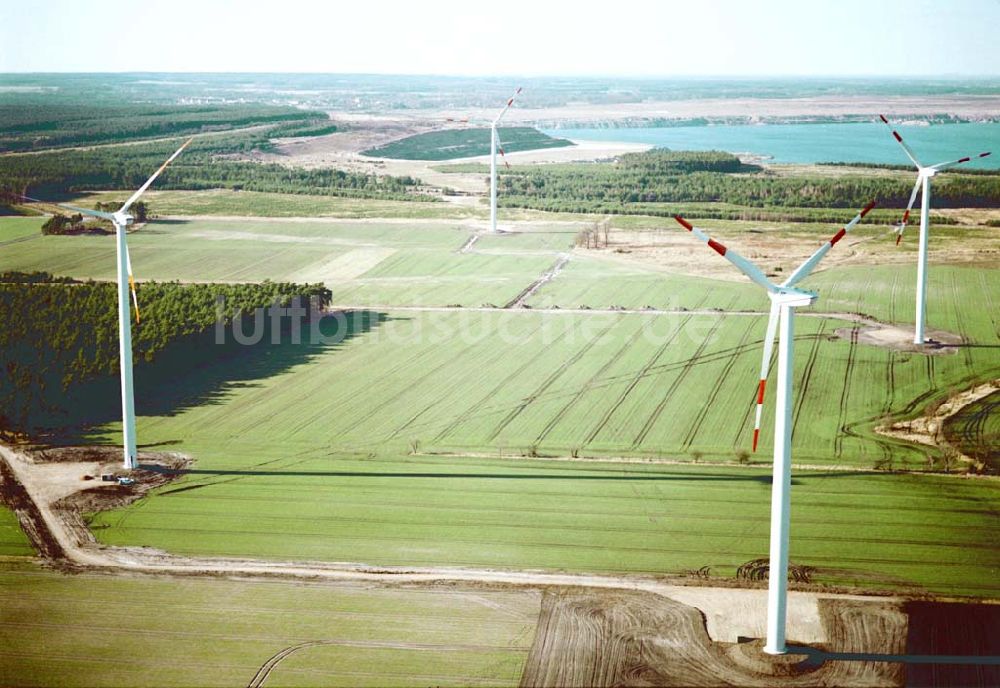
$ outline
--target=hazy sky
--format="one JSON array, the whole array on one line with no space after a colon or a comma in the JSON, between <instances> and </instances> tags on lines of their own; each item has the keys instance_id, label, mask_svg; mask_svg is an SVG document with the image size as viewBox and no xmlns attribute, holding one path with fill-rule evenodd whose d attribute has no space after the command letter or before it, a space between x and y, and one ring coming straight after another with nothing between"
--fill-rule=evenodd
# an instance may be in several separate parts
<instances>
[{"instance_id":1,"label":"hazy sky","mask_svg":"<svg viewBox=\"0 0 1000 688\"><path fill-rule=\"evenodd\" d=\"M219 0L0 0L0 71L287 71L502 75L939 75L1000 74L1000 0L719 0L580 2L441 0L379 1Z\"/></svg>"}]
</instances>

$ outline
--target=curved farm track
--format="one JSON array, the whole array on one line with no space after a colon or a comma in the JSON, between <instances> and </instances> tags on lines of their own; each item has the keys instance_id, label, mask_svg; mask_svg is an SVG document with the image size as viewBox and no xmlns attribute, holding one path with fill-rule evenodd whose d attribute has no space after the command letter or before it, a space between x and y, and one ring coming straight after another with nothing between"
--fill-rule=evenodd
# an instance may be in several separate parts
<instances>
[{"instance_id":1,"label":"curved farm track","mask_svg":"<svg viewBox=\"0 0 1000 688\"><path fill-rule=\"evenodd\" d=\"M704 615L694 607L657 595L639 592L592 590L549 590L543 599L538 629L522 675L521 686L703 686L726 685L757 686L903 686L902 664L877 661L817 661L814 655L803 653L773 659L763 654L756 643L716 642L708 635ZM828 640L824 645L838 652L862 651L881 654L905 654L908 618L895 603L836 601L820 609Z\"/></svg>"},{"instance_id":2,"label":"curved farm track","mask_svg":"<svg viewBox=\"0 0 1000 688\"><path fill-rule=\"evenodd\" d=\"M964 407L952 416L946 418L943 425L944 434L948 442L957 447L965 455L982 462L996 470L1000 470L1000 391L996 391Z\"/></svg>"}]
</instances>

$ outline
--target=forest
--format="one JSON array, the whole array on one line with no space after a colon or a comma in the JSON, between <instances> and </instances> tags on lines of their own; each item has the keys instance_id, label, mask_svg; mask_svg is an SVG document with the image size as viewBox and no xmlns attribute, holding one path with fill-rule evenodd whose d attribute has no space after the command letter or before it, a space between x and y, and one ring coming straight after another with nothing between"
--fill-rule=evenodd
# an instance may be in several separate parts
<instances>
[{"instance_id":1,"label":"forest","mask_svg":"<svg viewBox=\"0 0 1000 688\"><path fill-rule=\"evenodd\" d=\"M844 215L830 209L856 209L875 199L882 208L904 208L912 187L912 180L866 175L821 176L815 175L781 176L758 167L742 164L736 156L720 152L686 152L657 149L649 152L623 155L616 162L586 165L517 166L503 173L500 183L500 203L505 206L567 212L664 215L675 211L656 204L716 203L761 210L784 209L780 214L769 213L769 218L793 221L839 221ZM1000 186L995 175L971 175L952 173L942 177L935 187L935 207L995 207L1000 204ZM731 219L754 219L738 208L702 209L701 217L723 217Z\"/></svg>"},{"instance_id":2,"label":"forest","mask_svg":"<svg viewBox=\"0 0 1000 688\"><path fill-rule=\"evenodd\" d=\"M111 282L80 282L43 273L0 273L0 321L6 324L0 331L0 428L8 432L31 433L55 416L66 413L72 388L100 378L117 375L119 365L116 284ZM217 323L250 317L254 310L274 304L286 306L299 297L304 304L315 298L320 306L328 305L332 293L323 285L264 282L257 284L218 284L142 283L137 291L142 308L141 324L136 322L133 312L133 345L135 366L149 364L169 349L197 344L206 333L211 334Z\"/></svg>"},{"instance_id":3,"label":"forest","mask_svg":"<svg viewBox=\"0 0 1000 688\"><path fill-rule=\"evenodd\" d=\"M225 157L265 148L272 131L248 135L228 135L195 139L185 151L156 181L157 189L199 190L221 188L239 190L403 200L431 200L427 195L411 193L420 182L412 177L376 176L326 168L318 169L289 168L282 165L231 160ZM21 195L53 200L81 190L109 190L138 188L180 144L175 141L23 155L0 156L0 202L15 203ZM291 135L294 130L282 129L285 135Z\"/></svg>"},{"instance_id":4,"label":"forest","mask_svg":"<svg viewBox=\"0 0 1000 688\"><path fill-rule=\"evenodd\" d=\"M330 131L335 129L325 113L294 108L262 105L179 105L126 103L113 105L103 104L97 105L77 99L55 99L50 95L21 94L17 99L0 100L0 152L31 151L57 147L104 144L150 138L184 135L259 125L277 125L282 132L276 136L309 135L295 132L323 126Z\"/></svg>"}]
</instances>

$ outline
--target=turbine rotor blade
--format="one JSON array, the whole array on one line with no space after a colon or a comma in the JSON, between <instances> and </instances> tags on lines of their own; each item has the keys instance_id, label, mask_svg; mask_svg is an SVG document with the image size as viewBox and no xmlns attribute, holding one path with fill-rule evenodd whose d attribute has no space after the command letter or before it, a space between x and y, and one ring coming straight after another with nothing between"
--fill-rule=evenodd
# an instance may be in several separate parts
<instances>
[{"instance_id":1,"label":"turbine rotor blade","mask_svg":"<svg viewBox=\"0 0 1000 688\"><path fill-rule=\"evenodd\" d=\"M523 91L522 87L518 87L514 94L508 99L505 105L500 112L494 121L494 124L498 124L514 102L516 97Z\"/></svg>"},{"instance_id":2,"label":"turbine rotor blade","mask_svg":"<svg viewBox=\"0 0 1000 688\"><path fill-rule=\"evenodd\" d=\"M130 258L130 254L126 243L125 251L126 257L126 266L129 284L132 296L133 303L136 316L137 325L140 321L140 314L135 283Z\"/></svg>"},{"instance_id":3,"label":"turbine rotor blade","mask_svg":"<svg viewBox=\"0 0 1000 688\"><path fill-rule=\"evenodd\" d=\"M795 270L792 274L781 286L786 287L791 287L809 275L830 249L857 225L860 221L875 205L875 201L872 201L864 208L847 224L842 228Z\"/></svg>"},{"instance_id":4,"label":"turbine rotor blade","mask_svg":"<svg viewBox=\"0 0 1000 688\"><path fill-rule=\"evenodd\" d=\"M114 217L112 214L87 208L83 208L67 204L45 201L22 194L16 194L20 198L31 202L54 206L72 210L81 214L108 220L113 221Z\"/></svg>"},{"instance_id":5,"label":"turbine rotor blade","mask_svg":"<svg viewBox=\"0 0 1000 688\"><path fill-rule=\"evenodd\" d=\"M901 220L897 226L896 232L897 236L896 241L896 245L899 245L908 222L909 216L920 188L922 180L922 176L918 175L909 200Z\"/></svg>"},{"instance_id":6,"label":"turbine rotor blade","mask_svg":"<svg viewBox=\"0 0 1000 688\"><path fill-rule=\"evenodd\" d=\"M161 166L126 202L120 209L119 212L123 213L127 211L130 206L146 191L153 182L174 159L178 157L183 150L193 141L193 137L187 140L179 149L164 162Z\"/></svg>"},{"instance_id":7,"label":"turbine rotor blade","mask_svg":"<svg viewBox=\"0 0 1000 688\"><path fill-rule=\"evenodd\" d=\"M67 204L57 203L56 206L77 212L81 214L102 219L108 220L113 222L115 218L113 214L91 209L82 208Z\"/></svg>"},{"instance_id":8,"label":"turbine rotor blade","mask_svg":"<svg viewBox=\"0 0 1000 688\"><path fill-rule=\"evenodd\" d=\"M764 346L759 380L756 409L755 422L752 444L752 451L756 452L760 431L763 405L765 394L766 381L768 376L772 355L774 342L777 332L780 308L777 304L772 302L764 342Z\"/></svg>"},{"instance_id":9,"label":"turbine rotor blade","mask_svg":"<svg viewBox=\"0 0 1000 688\"><path fill-rule=\"evenodd\" d=\"M497 149L501 157L506 168L510 169L510 165L506 158L505 153L502 142L500 138L498 128L494 128L496 139L497 145Z\"/></svg>"},{"instance_id":10,"label":"turbine rotor blade","mask_svg":"<svg viewBox=\"0 0 1000 688\"><path fill-rule=\"evenodd\" d=\"M974 159L978 159L988 157L992 152L984 152L974 156L967 156L957 160L953 161L936 164L931 166L931 169L938 170L944 170L962 164L969 162Z\"/></svg>"},{"instance_id":11,"label":"turbine rotor blade","mask_svg":"<svg viewBox=\"0 0 1000 688\"><path fill-rule=\"evenodd\" d=\"M879 116L881 120L891 131L893 136L913 163L915 165L919 168L923 167L916 158L915 154L903 140L900 134L894 129L885 116L880 114Z\"/></svg>"},{"instance_id":12,"label":"turbine rotor blade","mask_svg":"<svg viewBox=\"0 0 1000 688\"><path fill-rule=\"evenodd\" d=\"M674 219L682 226L744 273L754 282L771 292L778 292L777 287L769 281L762 271L754 264L738 253L729 249L713 239L679 215L675 215Z\"/></svg>"}]
</instances>

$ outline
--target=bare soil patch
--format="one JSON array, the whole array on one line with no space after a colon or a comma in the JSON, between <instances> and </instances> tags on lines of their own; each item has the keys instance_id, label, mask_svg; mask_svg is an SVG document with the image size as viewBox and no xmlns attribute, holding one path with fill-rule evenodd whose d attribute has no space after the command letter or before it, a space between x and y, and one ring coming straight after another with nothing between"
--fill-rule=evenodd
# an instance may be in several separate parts
<instances>
[{"instance_id":1,"label":"bare soil patch","mask_svg":"<svg viewBox=\"0 0 1000 688\"><path fill-rule=\"evenodd\" d=\"M896 422L889 425L876 426L875 431L883 435L915 443L937 447L942 446L952 447L944 437L944 425L947 420L958 413L966 406L996 392L1000 387L1000 378L964 391L931 408L925 415L911 420ZM981 461L961 453L956 449L958 459L980 470L984 467Z\"/></svg>"},{"instance_id":2,"label":"bare soil patch","mask_svg":"<svg viewBox=\"0 0 1000 688\"><path fill-rule=\"evenodd\" d=\"M941 330L925 330L925 343L921 345L914 344L913 340L915 331L913 327L878 323L873 323L857 330L855 335L855 328L840 328L835 331L836 336L849 341L855 339L859 342L900 351L930 355L944 355L957 353L960 346L965 343L962 337L956 334Z\"/></svg>"},{"instance_id":3,"label":"bare soil patch","mask_svg":"<svg viewBox=\"0 0 1000 688\"><path fill-rule=\"evenodd\" d=\"M661 218L654 229L637 230L612 228L607 245L590 249L576 247L575 251L585 256L604 259L646 271L653 270L735 281L746 279L726 261L711 257L699 242L695 241L670 218ZM753 229L747 231L745 222L714 220L695 220L695 224L726 245L759 265L771 278L780 281L816 251L840 226L828 222L828 231L794 223L755 222ZM894 246L893 231L888 228L876 228L873 233L866 228L867 234L852 233L827 255L815 274L840 266L879 266L912 264L917 258L911 248L916 244L916 232L908 233L901 248ZM983 266L993 266L1000 260L1000 238L989 236L972 241L948 235L946 229L933 235L928 256L932 263Z\"/></svg>"},{"instance_id":4,"label":"bare soil patch","mask_svg":"<svg viewBox=\"0 0 1000 688\"><path fill-rule=\"evenodd\" d=\"M96 542L84 519L85 514L121 507L140 499L149 491L175 479L178 474L141 468L129 471L122 468L120 447L58 447L20 451L19 458L26 464L17 470L9 462L8 451L4 448L4 460L0 462L0 501L13 510L33 546L45 560L60 567L73 568L81 563L72 556L72 548L94 545ZM141 464L176 470L189 466L190 458L177 453L142 451L138 457ZM119 485L116 481L105 482L100 478L104 474L127 477L135 481L132 485Z\"/></svg>"},{"instance_id":5,"label":"bare soil patch","mask_svg":"<svg viewBox=\"0 0 1000 688\"><path fill-rule=\"evenodd\" d=\"M704 617L698 609L660 595L638 592L564 589L546 591L537 631L521 680L520 686L558 685L563 686L706 686L729 685L758 686L900 686L904 680L901 665L877 661L817 661L821 654L792 653L778 658L762 654L759 642L730 643L713 641L707 632ZM897 603L854 601L823 601L823 621L829 641L813 648L817 653L860 651L879 654L901 654L905 648L907 622Z\"/></svg>"}]
</instances>

